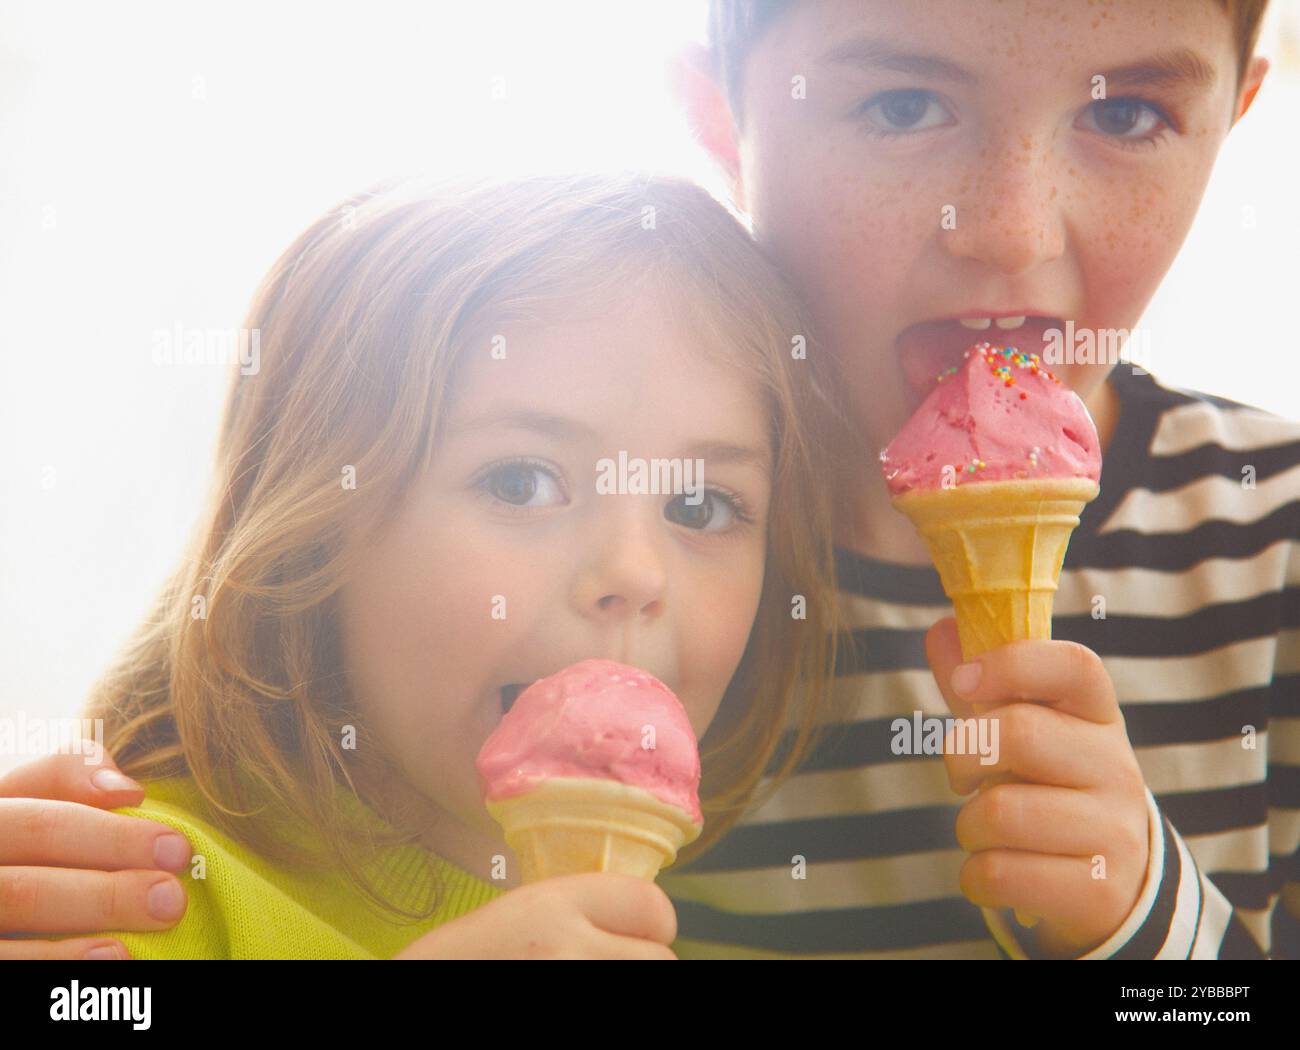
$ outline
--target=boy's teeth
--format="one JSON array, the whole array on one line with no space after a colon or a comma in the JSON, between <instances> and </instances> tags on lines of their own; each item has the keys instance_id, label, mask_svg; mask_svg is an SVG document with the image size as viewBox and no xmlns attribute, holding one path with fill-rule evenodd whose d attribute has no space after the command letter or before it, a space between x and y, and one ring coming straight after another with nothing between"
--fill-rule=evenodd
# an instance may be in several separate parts
<instances>
[{"instance_id":1,"label":"boy's teeth","mask_svg":"<svg viewBox=\"0 0 1300 1050\"><path fill-rule=\"evenodd\" d=\"M1016 329L1022 326L1026 320L1026 316L1009 316L995 319L984 317L961 318L958 323L966 329L981 331L987 329L994 323L999 329L1006 330Z\"/></svg>"}]
</instances>

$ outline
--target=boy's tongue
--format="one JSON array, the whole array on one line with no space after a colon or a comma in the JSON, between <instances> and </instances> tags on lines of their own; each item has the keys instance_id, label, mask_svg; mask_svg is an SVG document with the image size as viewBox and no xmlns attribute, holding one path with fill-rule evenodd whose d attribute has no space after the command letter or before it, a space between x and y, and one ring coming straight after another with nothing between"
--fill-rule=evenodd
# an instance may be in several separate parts
<instances>
[{"instance_id":1,"label":"boy's tongue","mask_svg":"<svg viewBox=\"0 0 1300 1050\"><path fill-rule=\"evenodd\" d=\"M962 363L962 354L974 343L986 341L998 348L1011 347L1042 357L1046 331L1063 327L1059 319L1043 317L1028 317L1021 326L1010 330L999 329L995 323L985 330L970 330L955 320L927 322L911 326L897 338L896 347L901 367L913 398L908 408L913 411L931 391L939 374Z\"/></svg>"}]
</instances>

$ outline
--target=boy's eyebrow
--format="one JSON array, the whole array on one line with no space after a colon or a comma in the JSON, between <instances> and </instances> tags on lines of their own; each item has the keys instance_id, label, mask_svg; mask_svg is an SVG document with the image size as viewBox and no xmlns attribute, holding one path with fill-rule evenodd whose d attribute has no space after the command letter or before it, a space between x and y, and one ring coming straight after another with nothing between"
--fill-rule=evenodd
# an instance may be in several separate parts
<instances>
[{"instance_id":1,"label":"boy's eyebrow","mask_svg":"<svg viewBox=\"0 0 1300 1050\"><path fill-rule=\"evenodd\" d=\"M836 46L821 57L827 63L883 68L918 76L970 84L977 80L974 74L959 64L939 55L907 51L885 40L877 38L856 38ZM1169 86L1184 84L1203 86L1213 82L1217 74L1212 64L1190 49L1180 48L1100 72L1108 82L1127 87L1156 85Z\"/></svg>"},{"instance_id":2,"label":"boy's eyebrow","mask_svg":"<svg viewBox=\"0 0 1300 1050\"><path fill-rule=\"evenodd\" d=\"M1153 56L1109 70L1101 71L1108 84L1115 83L1130 87L1155 85L1170 86L1186 84L1194 86L1205 86L1213 83L1217 75L1214 66L1197 53L1187 48L1182 48Z\"/></svg>"},{"instance_id":3,"label":"boy's eyebrow","mask_svg":"<svg viewBox=\"0 0 1300 1050\"><path fill-rule=\"evenodd\" d=\"M885 68L908 74L969 84L975 81L975 75L959 64L938 55L906 51L885 40L877 38L855 38L837 46L822 56L822 62L826 63Z\"/></svg>"},{"instance_id":4,"label":"boy's eyebrow","mask_svg":"<svg viewBox=\"0 0 1300 1050\"><path fill-rule=\"evenodd\" d=\"M594 443L597 438L595 431L578 421L551 413L522 407L505 406L463 421L446 429L448 437L494 428L510 428L527 430L574 443ZM769 455L757 448L740 445L725 441L705 441L696 443L684 451L686 458L699 458L716 463L732 463L756 468L766 477L770 477Z\"/></svg>"}]
</instances>

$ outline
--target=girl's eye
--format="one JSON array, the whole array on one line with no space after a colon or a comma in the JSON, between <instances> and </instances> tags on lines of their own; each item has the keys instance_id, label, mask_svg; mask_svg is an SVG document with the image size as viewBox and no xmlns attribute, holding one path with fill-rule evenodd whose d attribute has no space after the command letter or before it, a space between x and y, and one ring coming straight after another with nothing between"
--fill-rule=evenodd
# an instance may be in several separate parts
<instances>
[{"instance_id":1,"label":"girl's eye","mask_svg":"<svg viewBox=\"0 0 1300 1050\"><path fill-rule=\"evenodd\" d=\"M889 135L925 130L947 123L947 111L936 96L930 92L916 89L906 89L886 92L876 96L860 107L858 112L872 124L879 133Z\"/></svg>"},{"instance_id":2,"label":"girl's eye","mask_svg":"<svg viewBox=\"0 0 1300 1050\"><path fill-rule=\"evenodd\" d=\"M703 499L697 504L686 503L686 495L677 497L668 504L665 512L669 520L697 531L722 533L733 529L737 521L748 523L753 520L740 497L717 490L705 490Z\"/></svg>"},{"instance_id":3,"label":"girl's eye","mask_svg":"<svg viewBox=\"0 0 1300 1050\"><path fill-rule=\"evenodd\" d=\"M1095 101L1086 108L1081 116L1084 128L1116 140L1125 145L1155 142L1171 123L1162 110L1152 104L1136 98L1120 97Z\"/></svg>"},{"instance_id":4,"label":"girl's eye","mask_svg":"<svg viewBox=\"0 0 1300 1050\"><path fill-rule=\"evenodd\" d=\"M529 460L515 460L497 466L485 475L479 484L479 488L494 498L513 507L529 509L562 503L564 498L555 472L543 464Z\"/></svg>"}]
</instances>

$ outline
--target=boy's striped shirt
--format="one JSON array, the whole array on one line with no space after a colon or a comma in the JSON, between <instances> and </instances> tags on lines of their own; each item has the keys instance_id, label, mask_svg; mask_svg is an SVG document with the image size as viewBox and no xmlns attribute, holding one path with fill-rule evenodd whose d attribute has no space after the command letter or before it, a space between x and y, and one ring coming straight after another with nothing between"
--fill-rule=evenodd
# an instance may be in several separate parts
<instances>
[{"instance_id":1,"label":"boy's striped shirt","mask_svg":"<svg viewBox=\"0 0 1300 1050\"><path fill-rule=\"evenodd\" d=\"M1121 410L1103 465L1100 496L1086 507L1069 546L1054 609L1053 636L1082 643L1100 655L1119 695L1128 733L1148 785L1150 867L1139 903L1115 935L1084 958L1300 958L1300 431L1300 423L1206 394L1166 388L1123 361L1110 372ZM1035 953L1008 912L984 911L961 896L957 874L966 857L953 831L964 798L950 791L942 756L895 756L890 746L895 718L950 716L926 663L922 639L930 624L952 612L934 568L883 563L843 549L837 552L838 592L852 647L836 664L836 697L851 711L793 777L703 857L658 879L677 907L680 957L1024 958ZM799 879L796 856L807 860Z\"/></svg>"}]
</instances>

